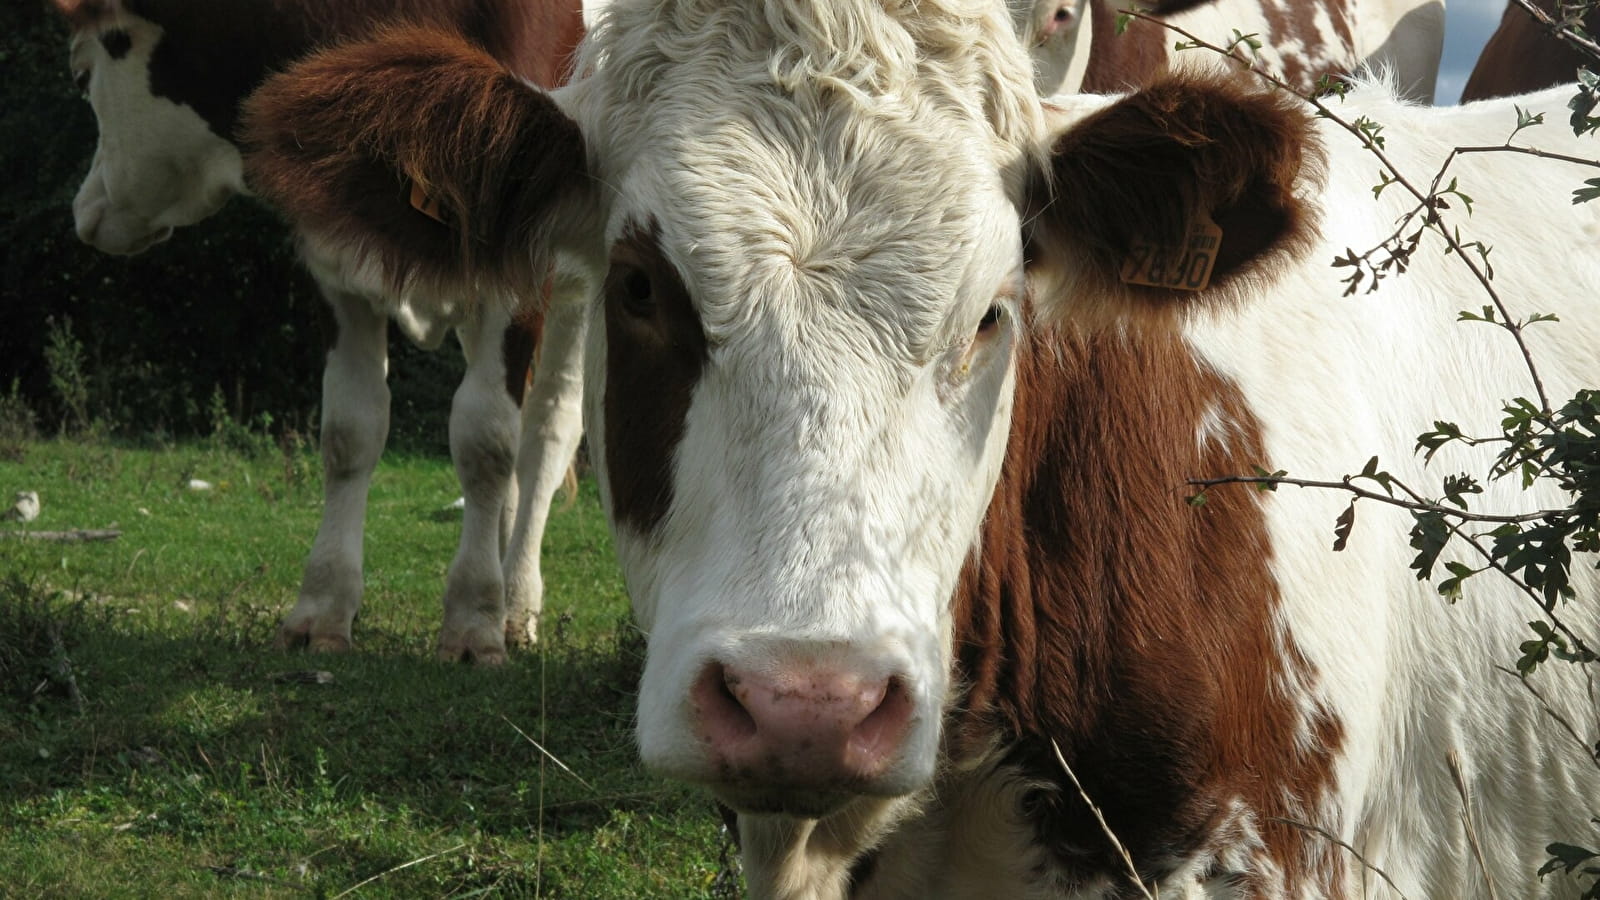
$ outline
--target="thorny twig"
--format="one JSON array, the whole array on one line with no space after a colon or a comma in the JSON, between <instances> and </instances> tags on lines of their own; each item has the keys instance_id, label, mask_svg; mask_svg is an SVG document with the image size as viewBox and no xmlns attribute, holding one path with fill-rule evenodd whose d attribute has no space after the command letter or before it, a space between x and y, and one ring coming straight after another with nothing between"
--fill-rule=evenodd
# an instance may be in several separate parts
<instances>
[{"instance_id":1,"label":"thorny twig","mask_svg":"<svg viewBox=\"0 0 1600 900\"><path fill-rule=\"evenodd\" d=\"M1318 835L1347 851L1365 868L1381 877L1402 900L1409 900L1385 871L1368 860L1352 846L1335 835L1318 826L1281 817L1267 817L1266 821L1282 824Z\"/></svg>"}]
</instances>

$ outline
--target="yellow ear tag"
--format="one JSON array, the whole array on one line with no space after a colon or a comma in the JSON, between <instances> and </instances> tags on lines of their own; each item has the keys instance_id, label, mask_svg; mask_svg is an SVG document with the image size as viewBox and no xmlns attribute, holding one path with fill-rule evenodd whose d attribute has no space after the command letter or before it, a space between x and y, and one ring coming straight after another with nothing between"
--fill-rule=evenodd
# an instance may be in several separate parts
<instances>
[{"instance_id":1,"label":"yellow ear tag","mask_svg":"<svg viewBox=\"0 0 1600 900\"><path fill-rule=\"evenodd\" d=\"M1203 210L1190 224L1182 247L1160 246L1141 240L1133 241L1121 269L1120 278L1124 283L1179 290L1202 291L1208 286L1215 264L1216 253L1222 237L1222 231Z\"/></svg>"},{"instance_id":2,"label":"yellow ear tag","mask_svg":"<svg viewBox=\"0 0 1600 900\"><path fill-rule=\"evenodd\" d=\"M435 198L428 194L423 182L419 179L413 179L410 190L409 202L412 207L432 219L442 224L446 224L439 204Z\"/></svg>"}]
</instances>

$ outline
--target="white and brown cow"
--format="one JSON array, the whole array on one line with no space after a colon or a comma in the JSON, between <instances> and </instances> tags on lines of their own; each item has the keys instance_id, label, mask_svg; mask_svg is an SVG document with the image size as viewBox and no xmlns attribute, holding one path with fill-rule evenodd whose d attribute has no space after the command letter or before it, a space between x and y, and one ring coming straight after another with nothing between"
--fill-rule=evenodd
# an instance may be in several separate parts
<instances>
[{"instance_id":1,"label":"white and brown cow","mask_svg":"<svg viewBox=\"0 0 1600 900\"><path fill-rule=\"evenodd\" d=\"M323 650L346 649L362 592L363 523L370 480L389 431L386 332L391 318L420 346L435 347L454 329L469 365L452 405L449 441L465 499L461 541L447 580L439 653L444 658L494 662L503 660L507 642L533 641L544 594L538 554L548 511L581 435L581 318L570 298L582 288L563 277L547 318L541 278L489 296L470 288L445 293L391 292L368 273L342 270L307 260L334 314L338 335L329 352L323 380L321 442L327 500L296 605L280 628L279 644ZM77 232L84 241L110 254L136 253L213 214L234 194L247 194L236 133L241 102L271 73L317 47L395 22L423 23L457 32L531 83L550 88L564 81L583 30L579 0L236 0L55 0L72 25L71 70L99 120L99 146L73 206ZM543 339L531 390L526 378L542 330Z\"/></svg>"},{"instance_id":2,"label":"white and brown cow","mask_svg":"<svg viewBox=\"0 0 1600 900\"><path fill-rule=\"evenodd\" d=\"M303 228L315 253L381 269L400 284L527 283L564 252L604 275L588 316L586 425L637 620L650 633L637 710L639 750L655 771L705 785L737 812L745 875L756 898L1076 898L1132 896L1116 852L1063 770L1070 765L1139 869L1167 897L1388 897L1385 885L1315 827L1354 847L1412 897L1498 897L1575 896L1575 884L1534 878L1548 841L1583 833L1600 778L1585 750L1600 734L1573 668L1549 664L1534 679L1582 739L1560 736L1521 684L1499 672L1537 609L1488 577L1451 606L1413 576L1403 512L1369 508L1342 554L1329 551L1330 528L1348 498L1325 492L1218 488L1196 509L1187 480L1281 468L1311 477L1357 471L1371 455L1416 484L1486 462L1479 450L1450 449L1425 470L1412 444L1436 417L1492 433L1500 400L1531 390L1518 349L1496 328L1456 324L1457 309L1480 304L1472 278L1430 244L1378 292L1346 297L1333 256L1383 240L1404 203L1394 188L1373 199L1376 164L1348 134L1289 99L1213 77L1171 76L1127 97L1082 97L1044 108L1004 7L976 0L618 1L585 43L583 79L546 95L452 36L413 29L322 53L268 83L250 103L248 165L257 186ZM1475 213L1462 227L1495 247L1498 286L1517 310L1561 315L1529 336L1550 390L1565 393L1600 377L1600 211L1531 185L1583 173L1550 160L1519 178L1513 158L1477 155L1457 161ZM1342 109L1386 125L1388 155L1424 178L1455 144L1499 141L1514 118L1508 105L1424 111L1366 85ZM1118 274L1140 246L1171 248L1201 219L1221 228L1209 283L1192 292L1124 284ZM389 190L397 172L422 173L455 229L415 215ZM1557 505L1562 496L1493 483L1482 502L1504 510ZM1551 125L1540 140L1581 156L1570 133ZM1574 566L1579 597L1593 596L1595 572ZM1558 92L1522 100L1536 110L1560 108ZM1563 610L1592 637L1594 610ZM1451 764L1470 798L1470 840Z\"/></svg>"},{"instance_id":3,"label":"white and brown cow","mask_svg":"<svg viewBox=\"0 0 1600 900\"><path fill-rule=\"evenodd\" d=\"M1139 4L1108 0L1007 0L1016 29L1033 56L1035 84L1041 94L1123 91L1138 85L1172 65L1217 64L1217 57L1206 51L1176 49L1176 35L1147 23L1136 23L1120 36L1115 27L1118 11L1132 6L1203 39L1226 47L1236 34L1252 36L1261 43L1259 61L1302 90L1310 90L1321 75L1350 73L1363 66L1389 72L1401 95L1426 104L1432 101L1444 39L1445 7L1443 0L1178 0Z\"/></svg>"}]
</instances>

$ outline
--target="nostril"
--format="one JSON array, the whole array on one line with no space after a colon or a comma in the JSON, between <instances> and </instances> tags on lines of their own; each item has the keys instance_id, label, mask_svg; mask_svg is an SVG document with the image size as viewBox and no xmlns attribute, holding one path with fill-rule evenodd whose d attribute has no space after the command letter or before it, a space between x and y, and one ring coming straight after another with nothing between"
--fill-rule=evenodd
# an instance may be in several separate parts
<instances>
[{"instance_id":1,"label":"nostril","mask_svg":"<svg viewBox=\"0 0 1600 900\"><path fill-rule=\"evenodd\" d=\"M851 753L864 760L883 760L891 757L902 742L911 719L912 701L901 680L897 677L888 681L881 701L856 727L850 736L849 745Z\"/></svg>"},{"instance_id":2,"label":"nostril","mask_svg":"<svg viewBox=\"0 0 1600 900\"><path fill-rule=\"evenodd\" d=\"M757 722L736 694L740 680L738 675L730 672L720 663L713 662L706 665L695 685L692 694L702 721L713 743L737 742L754 736L757 731Z\"/></svg>"}]
</instances>

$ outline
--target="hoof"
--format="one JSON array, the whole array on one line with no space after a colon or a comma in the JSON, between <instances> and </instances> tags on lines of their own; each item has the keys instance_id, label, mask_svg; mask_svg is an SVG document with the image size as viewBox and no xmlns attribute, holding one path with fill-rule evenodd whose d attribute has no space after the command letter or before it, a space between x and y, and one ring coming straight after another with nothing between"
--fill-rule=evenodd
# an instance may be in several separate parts
<instances>
[{"instance_id":1,"label":"hoof","mask_svg":"<svg viewBox=\"0 0 1600 900\"><path fill-rule=\"evenodd\" d=\"M442 638L436 650L436 656L441 662L466 664L484 666L502 666L507 660L506 648L498 642L470 642L455 640L446 640Z\"/></svg>"},{"instance_id":2,"label":"hoof","mask_svg":"<svg viewBox=\"0 0 1600 900\"><path fill-rule=\"evenodd\" d=\"M348 634L313 634L309 625L295 626L284 625L279 628L274 644L277 649L287 651L306 650L310 652L348 652L353 644Z\"/></svg>"},{"instance_id":3,"label":"hoof","mask_svg":"<svg viewBox=\"0 0 1600 900\"><path fill-rule=\"evenodd\" d=\"M537 617L529 615L523 622L518 623L514 617L508 617L505 629L505 639L507 647L522 649L531 648L537 644L538 637L537 633L538 625Z\"/></svg>"}]
</instances>

